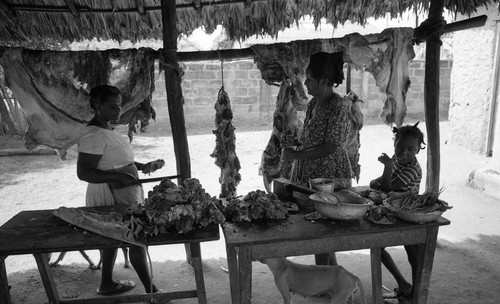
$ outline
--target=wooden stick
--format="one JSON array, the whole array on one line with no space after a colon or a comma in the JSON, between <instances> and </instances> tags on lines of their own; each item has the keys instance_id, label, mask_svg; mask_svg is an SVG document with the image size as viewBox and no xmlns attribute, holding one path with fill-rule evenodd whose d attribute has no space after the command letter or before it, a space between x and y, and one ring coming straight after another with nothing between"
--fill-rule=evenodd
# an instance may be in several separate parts
<instances>
[{"instance_id":1,"label":"wooden stick","mask_svg":"<svg viewBox=\"0 0 500 304\"><path fill-rule=\"evenodd\" d=\"M487 17L486 15L483 15L476 17L456 22L445 25L443 29L443 34L463 30L479 27L482 27L486 23Z\"/></svg>"}]
</instances>

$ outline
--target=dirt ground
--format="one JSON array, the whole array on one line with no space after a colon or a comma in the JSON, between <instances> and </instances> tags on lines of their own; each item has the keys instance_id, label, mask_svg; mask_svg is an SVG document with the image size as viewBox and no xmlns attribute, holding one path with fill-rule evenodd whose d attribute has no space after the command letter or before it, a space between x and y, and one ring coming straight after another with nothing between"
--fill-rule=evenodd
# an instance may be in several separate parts
<instances>
[{"instance_id":1,"label":"dirt ground","mask_svg":"<svg viewBox=\"0 0 500 304\"><path fill-rule=\"evenodd\" d=\"M432 276L428 303L439 304L498 303L500 276L500 201L467 186L468 176L473 169L487 167L490 159L447 144L447 122L441 123L441 182L445 190L441 197L454 207L443 215L451 221L451 225L440 228ZM85 184L76 178L76 153L73 147L63 162L57 155L34 156L30 155L0 157L0 225L22 210L48 209L62 206L75 207L84 205ZM175 291L195 287L193 271L185 261L184 247L180 245L150 247L155 282L164 290ZM87 269L85 261L78 252L69 252L59 267L53 268L57 287L62 299L93 297L98 286L100 271ZM13 303L37 304L48 303L32 255L10 256L5 261ZM261 155L271 131L244 132L237 130L237 153L240 159L242 180L238 188L238 193L243 194L256 189L263 189L262 178L257 174ZM223 237L221 232L221 240L202 244L206 290L209 303L230 303L228 274L219 265L225 265L225 250ZM363 129L361 135L361 162L362 167L360 185L365 185L382 172L382 165L375 160L383 152L392 153L392 134L389 128L383 125L370 125ZM198 178L210 195L217 196L219 192L218 179L219 170L210 156L214 146L214 135L194 133L189 136L192 176ZM172 142L172 137L151 132L136 135L133 144L137 161L146 161L161 158L167 160L167 166L150 177L176 174ZM274 284L272 275L264 264L253 262L253 304L282 303L281 297ZM338 253L339 263L362 279L367 295L371 294L369 250ZM139 281L133 270L123 268L123 256L119 253L115 271L115 278ZM403 247L394 247L388 249L407 277L409 277L409 267ZM0 149L23 147L21 139L2 135L0 139ZM293 303L330 303L326 298L304 298L295 295ZM383 285L391 289L397 286L391 276L383 268ZM313 256L292 257L299 263L313 263ZM424 169L426 164L426 149L417 156ZM172 301L174 303L197 303L196 299ZM143 293L143 286L138 286L128 293ZM89 255L97 262L98 251L88 251ZM146 193L155 184L145 184Z\"/></svg>"}]
</instances>

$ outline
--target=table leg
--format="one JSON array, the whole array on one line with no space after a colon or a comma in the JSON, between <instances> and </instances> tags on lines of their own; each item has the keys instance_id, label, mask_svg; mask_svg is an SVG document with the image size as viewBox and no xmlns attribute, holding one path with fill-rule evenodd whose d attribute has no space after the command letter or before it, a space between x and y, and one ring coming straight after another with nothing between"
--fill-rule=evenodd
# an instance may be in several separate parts
<instances>
[{"instance_id":1,"label":"table leg","mask_svg":"<svg viewBox=\"0 0 500 304\"><path fill-rule=\"evenodd\" d=\"M202 266L200 243L189 243L191 259L191 265L194 267L196 286L197 290L198 302L200 304L206 304L207 302L204 280Z\"/></svg>"},{"instance_id":2,"label":"table leg","mask_svg":"<svg viewBox=\"0 0 500 304\"><path fill-rule=\"evenodd\" d=\"M34 255L44 287L50 304L59 304L60 300L54 281L51 270L49 267L48 258L47 254L34 254Z\"/></svg>"},{"instance_id":3,"label":"table leg","mask_svg":"<svg viewBox=\"0 0 500 304\"><path fill-rule=\"evenodd\" d=\"M372 296L374 304L383 304L382 287L382 279L381 262L382 248L370 248L371 255L370 253L371 259L371 265L372 287Z\"/></svg>"},{"instance_id":4,"label":"table leg","mask_svg":"<svg viewBox=\"0 0 500 304\"><path fill-rule=\"evenodd\" d=\"M186 243L184 244L186 253L186 259L187 263L191 265L192 263L191 256L192 258L191 248L190 244Z\"/></svg>"},{"instance_id":5,"label":"table leg","mask_svg":"<svg viewBox=\"0 0 500 304\"><path fill-rule=\"evenodd\" d=\"M252 271L251 246L244 246L239 248L238 255L239 282L239 294L240 304L251 304L252 287Z\"/></svg>"},{"instance_id":6,"label":"table leg","mask_svg":"<svg viewBox=\"0 0 500 304\"><path fill-rule=\"evenodd\" d=\"M10 292L8 282L6 271L5 262L6 256L0 256L0 303L11 304Z\"/></svg>"},{"instance_id":7,"label":"table leg","mask_svg":"<svg viewBox=\"0 0 500 304\"><path fill-rule=\"evenodd\" d=\"M228 267L231 298L231 304L239 304L239 288L238 265L238 261L235 247L230 247L226 245L226 251Z\"/></svg>"},{"instance_id":8,"label":"table leg","mask_svg":"<svg viewBox=\"0 0 500 304\"><path fill-rule=\"evenodd\" d=\"M436 247L438 231L439 227L432 227L427 229L427 235L425 244L419 245L418 248L418 258L417 271L415 276L414 289L414 294L412 302L414 304L425 304L427 301L431 274L433 265L434 255Z\"/></svg>"}]
</instances>

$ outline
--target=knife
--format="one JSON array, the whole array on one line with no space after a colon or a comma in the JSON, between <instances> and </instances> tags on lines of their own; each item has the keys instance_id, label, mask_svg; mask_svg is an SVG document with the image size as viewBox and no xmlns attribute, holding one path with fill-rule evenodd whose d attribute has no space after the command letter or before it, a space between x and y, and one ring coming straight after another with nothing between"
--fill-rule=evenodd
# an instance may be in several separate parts
<instances>
[{"instance_id":1,"label":"knife","mask_svg":"<svg viewBox=\"0 0 500 304\"><path fill-rule=\"evenodd\" d=\"M145 183L154 182L160 181L166 178L170 179L177 178L178 178L182 175L174 175L172 176L168 176L158 177L152 178L138 179L138 182L141 184Z\"/></svg>"}]
</instances>

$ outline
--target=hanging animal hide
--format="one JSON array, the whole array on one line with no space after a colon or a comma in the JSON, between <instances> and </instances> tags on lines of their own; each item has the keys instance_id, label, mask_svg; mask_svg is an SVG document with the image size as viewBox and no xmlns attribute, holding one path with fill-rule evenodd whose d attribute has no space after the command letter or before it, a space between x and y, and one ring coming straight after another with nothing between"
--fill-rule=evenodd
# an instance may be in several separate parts
<instances>
[{"instance_id":1,"label":"hanging animal hide","mask_svg":"<svg viewBox=\"0 0 500 304\"><path fill-rule=\"evenodd\" d=\"M409 72L409 62L415 56L412 45L413 29L409 28L392 28L384 30L381 34L372 34L363 36L357 33L350 34L340 38L308 40L293 41L288 43L281 43L270 45L255 45L251 47L258 57L257 62L262 61L258 66L265 66L273 62L279 63L292 83L298 97L294 101L294 105L297 110L301 110L306 107L308 98L303 85L305 78L305 71L311 55L321 51L330 53L339 52L344 52L344 61L359 69L370 72L374 77L377 85L386 96L380 116L386 124L402 125L406 114L406 107L405 103L406 93L410 85Z\"/></svg>"},{"instance_id":2,"label":"hanging animal hide","mask_svg":"<svg viewBox=\"0 0 500 304\"><path fill-rule=\"evenodd\" d=\"M9 87L26 114L28 126L28 130L25 139L27 148L32 149L39 145L45 145L59 150L60 154L63 159L67 149L76 143L81 130L92 117L93 113L88 101L88 94L91 88L97 85L108 84L116 86L122 92L122 114L119 123L137 123L131 119L136 118L135 111L145 106L139 106L143 102L147 103L146 108L150 108L151 96L154 89L154 60L157 54L154 50L146 48L123 50L89 51L70 52L44 51L11 48L6 50L0 60L0 64L5 68L5 77Z\"/></svg>"}]
</instances>

